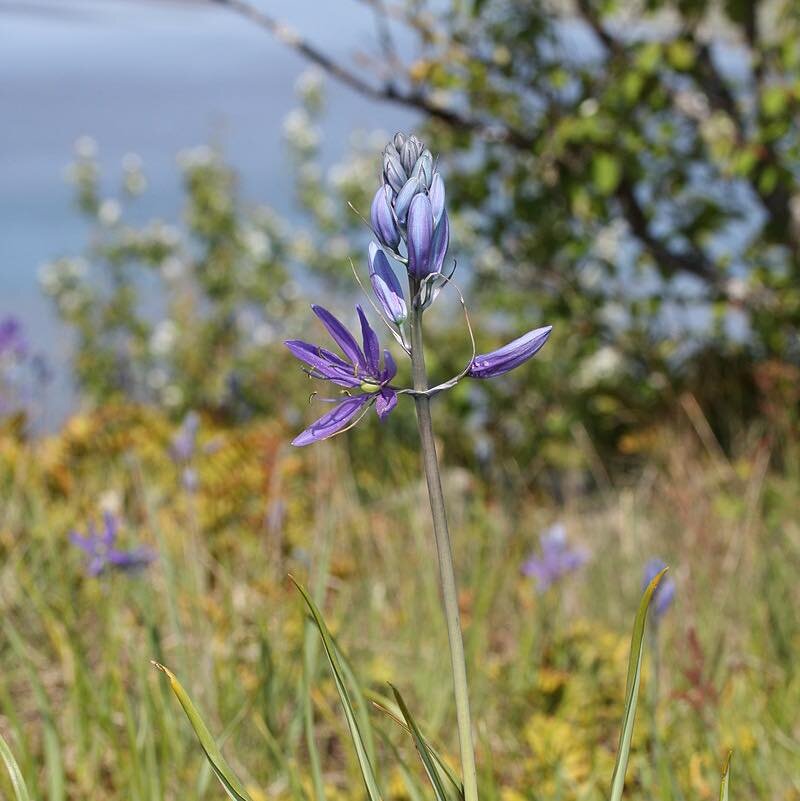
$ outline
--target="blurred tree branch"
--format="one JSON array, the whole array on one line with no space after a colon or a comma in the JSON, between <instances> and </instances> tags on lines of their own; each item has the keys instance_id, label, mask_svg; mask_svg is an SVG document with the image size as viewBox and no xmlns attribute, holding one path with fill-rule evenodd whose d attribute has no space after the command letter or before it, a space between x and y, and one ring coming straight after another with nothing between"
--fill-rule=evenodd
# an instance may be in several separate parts
<instances>
[{"instance_id":1,"label":"blurred tree branch","mask_svg":"<svg viewBox=\"0 0 800 801\"><path fill-rule=\"evenodd\" d=\"M268 31L281 42L302 55L334 78L363 95L377 100L395 103L417 110L453 128L472 132L489 142L503 143L525 152L530 152L539 141L539 137L494 120L490 122L471 116L463 111L441 105L421 90L400 88L391 78L380 86L366 81L351 69L332 58L288 26L245 0L209 0L215 4L228 8ZM697 247L684 252L677 252L656 236L650 226L647 214L636 196L635 186L630 178L624 178L616 189L616 196L633 234L663 272L670 274L685 272L700 278L714 287L717 292L722 292L720 277L713 263ZM593 15L589 15L587 0L581 0L580 6L603 43L615 54L620 54L620 44L605 31ZM386 9L379 0L365 0L381 17L382 38L386 41L388 30L385 23Z\"/></svg>"}]
</instances>

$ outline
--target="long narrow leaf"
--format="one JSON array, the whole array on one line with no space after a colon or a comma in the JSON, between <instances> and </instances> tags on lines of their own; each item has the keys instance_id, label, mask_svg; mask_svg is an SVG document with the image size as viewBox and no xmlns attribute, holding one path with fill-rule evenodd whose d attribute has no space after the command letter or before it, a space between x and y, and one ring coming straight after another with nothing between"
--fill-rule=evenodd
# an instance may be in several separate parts
<instances>
[{"instance_id":1,"label":"long narrow leaf","mask_svg":"<svg viewBox=\"0 0 800 801\"><path fill-rule=\"evenodd\" d=\"M342 671L343 676L349 688L351 700L359 722L367 754L372 765L376 762L374 739L369 714L369 708L362 688L345 654L341 651L335 638L331 637Z\"/></svg>"},{"instance_id":2,"label":"long narrow leaf","mask_svg":"<svg viewBox=\"0 0 800 801\"><path fill-rule=\"evenodd\" d=\"M729 752L725 762L721 779L720 793L719 796L720 801L728 801L729 782L730 772L730 767L732 752Z\"/></svg>"},{"instance_id":3,"label":"long narrow leaf","mask_svg":"<svg viewBox=\"0 0 800 801\"><path fill-rule=\"evenodd\" d=\"M362 775L370 801L381 801L381 797L375 776L362 735L359 728L357 716L347 690L343 673L332 638L319 610L313 600L308 593L294 578L289 576L303 597L309 610L320 633L325 651L332 671L355 749Z\"/></svg>"},{"instance_id":4,"label":"long narrow leaf","mask_svg":"<svg viewBox=\"0 0 800 801\"><path fill-rule=\"evenodd\" d=\"M172 672L161 664L154 662L154 666L164 673L168 678L173 691L184 710L193 728L203 750L215 774L230 798L234 801L251 801L243 785L233 772L224 757L190 697Z\"/></svg>"},{"instance_id":5,"label":"long narrow leaf","mask_svg":"<svg viewBox=\"0 0 800 801\"><path fill-rule=\"evenodd\" d=\"M398 750L385 731L378 729L377 733L386 747L390 752L392 756L392 764L398 768L403 778L406 788L409 801L425 801L420 784L401 755Z\"/></svg>"},{"instance_id":6,"label":"long narrow leaf","mask_svg":"<svg viewBox=\"0 0 800 801\"><path fill-rule=\"evenodd\" d=\"M416 749L420 757L429 780L433 788L437 801L449 801L436 766L433 761L419 729L409 711L399 691L394 686L389 684L405 721L412 735Z\"/></svg>"},{"instance_id":7,"label":"long narrow leaf","mask_svg":"<svg viewBox=\"0 0 800 801\"><path fill-rule=\"evenodd\" d=\"M610 801L620 801L623 791L627 766L629 758L640 682L646 620L650 602L654 593L667 570L666 567L653 579L645 590L640 603L634 623L628 667L626 687L626 700L619 746L612 779Z\"/></svg>"},{"instance_id":8,"label":"long narrow leaf","mask_svg":"<svg viewBox=\"0 0 800 801\"><path fill-rule=\"evenodd\" d=\"M452 769L423 735L422 741L430 756L435 763L441 775L448 779L457 799L464 799L463 786L456 776ZM389 700L376 693L370 693L371 702L376 708L405 730L408 734L412 734L410 727L389 705Z\"/></svg>"},{"instance_id":9,"label":"long narrow leaf","mask_svg":"<svg viewBox=\"0 0 800 801\"><path fill-rule=\"evenodd\" d=\"M16 801L30 801L30 797L26 785L19 767L5 739L0 734L0 756L8 772L15 795Z\"/></svg>"},{"instance_id":10,"label":"long narrow leaf","mask_svg":"<svg viewBox=\"0 0 800 801\"><path fill-rule=\"evenodd\" d=\"M5 620L5 633L12 648L24 665L26 678L30 681L37 707L43 722L43 735L44 761L48 783L48 801L63 801L65 794L65 786L64 771L61 747L52 707L37 670L28 652L28 646L11 622Z\"/></svg>"}]
</instances>

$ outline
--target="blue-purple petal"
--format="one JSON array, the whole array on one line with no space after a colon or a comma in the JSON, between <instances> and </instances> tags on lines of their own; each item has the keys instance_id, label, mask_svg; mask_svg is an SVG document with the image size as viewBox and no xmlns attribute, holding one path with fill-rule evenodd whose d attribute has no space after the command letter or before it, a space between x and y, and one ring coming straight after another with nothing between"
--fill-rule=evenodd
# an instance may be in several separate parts
<instances>
[{"instance_id":1,"label":"blue-purple petal","mask_svg":"<svg viewBox=\"0 0 800 801\"><path fill-rule=\"evenodd\" d=\"M431 187L433 175L433 158L431 152L426 150L420 156L417 160L413 170L412 175L418 178L424 185L427 190Z\"/></svg>"},{"instance_id":2,"label":"blue-purple petal","mask_svg":"<svg viewBox=\"0 0 800 801\"><path fill-rule=\"evenodd\" d=\"M433 178L429 192L434 222L434 226L438 226L440 220L444 211L445 205L445 186L440 174L436 173Z\"/></svg>"},{"instance_id":3,"label":"blue-purple petal","mask_svg":"<svg viewBox=\"0 0 800 801\"><path fill-rule=\"evenodd\" d=\"M123 570L133 570L143 568L150 564L155 558L155 554L147 548L138 548L130 551L112 550L108 555L107 561L110 565Z\"/></svg>"},{"instance_id":4,"label":"blue-purple petal","mask_svg":"<svg viewBox=\"0 0 800 801\"><path fill-rule=\"evenodd\" d=\"M441 272L449 244L449 218L445 210L437 227L433 235L430 272L435 273Z\"/></svg>"},{"instance_id":5,"label":"blue-purple petal","mask_svg":"<svg viewBox=\"0 0 800 801\"><path fill-rule=\"evenodd\" d=\"M337 343L352 364L366 369L366 366L364 354L354 338L343 324L331 313L319 305L312 305L312 309L316 315L323 323L331 336Z\"/></svg>"},{"instance_id":6,"label":"blue-purple petal","mask_svg":"<svg viewBox=\"0 0 800 801\"><path fill-rule=\"evenodd\" d=\"M398 153L396 149L387 147L384 156L384 176L386 181L396 193L400 191L409 177L403 167Z\"/></svg>"},{"instance_id":7,"label":"blue-purple petal","mask_svg":"<svg viewBox=\"0 0 800 801\"><path fill-rule=\"evenodd\" d=\"M390 204L388 194L392 190L385 185L381 185L376 192L372 202L371 211L371 222L373 230L383 245L396 250L400 241L400 233L395 223Z\"/></svg>"},{"instance_id":8,"label":"blue-purple petal","mask_svg":"<svg viewBox=\"0 0 800 801\"><path fill-rule=\"evenodd\" d=\"M407 220L408 252L408 268L410 273L418 279L424 278L430 271L430 263L433 232L433 220L430 200L427 195L417 194L412 201Z\"/></svg>"},{"instance_id":9,"label":"blue-purple petal","mask_svg":"<svg viewBox=\"0 0 800 801\"><path fill-rule=\"evenodd\" d=\"M420 192L421 186L419 179L415 177L411 177L405 184L395 199L394 205L395 213L399 222L405 224L409 208L413 199Z\"/></svg>"},{"instance_id":10,"label":"blue-purple petal","mask_svg":"<svg viewBox=\"0 0 800 801\"><path fill-rule=\"evenodd\" d=\"M313 368L315 376L330 380L341 386L352 387L359 386L362 380L356 376L354 367L335 354L321 347L299 340L286 340L285 344L295 357L304 362Z\"/></svg>"},{"instance_id":11,"label":"blue-purple petal","mask_svg":"<svg viewBox=\"0 0 800 801\"><path fill-rule=\"evenodd\" d=\"M316 421L292 441L292 445L300 447L329 438L346 427L372 399L371 395L363 394L346 398L331 410Z\"/></svg>"},{"instance_id":12,"label":"blue-purple petal","mask_svg":"<svg viewBox=\"0 0 800 801\"><path fill-rule=\"evenodd\" d=\"M367 371L370 376L376 376L379 370L380 354L380 345L378 337L374 330L370 325L368 320L361 307L357 305L356 307L361 327L363 344L363 348L366 360Z\"/></svg>"},{"instance_id":13,"label":"blue-purple petal","mask_svg":"<svg viewBox=\"0 0 800 801\"><path fill-rule=\"evenodd\" d=\"M382 381L387 382L392 380L395 376L397 372L397 366L391 354L388 350L384 350L384 368L381 377Z\"/></svg>"},{"instance_id":14,"label":"blue-purple petal","mask_svg":"<svg viewBox=\"0 0 800 801\"><path fill-rule=\"evenodd\" d=\"M407 308L400 283L385 254L374 243L370 243L369 250L369 259L370 277L374 292L385 314L393 323L400 324L407 318Z\"/></svg>"},{"instance_id":15,"label":"blue-purple petal","mask_svg":"<svg viewBox=\"0 0 800 801\"><path fill-rule=\"evenodd\" d=\"M552 330L552 326L546 326L529 332L508 344L492 352L474 357L467 374L474 378L491 378L504 374L522 364L536 354L546 342Z\"/></svg>"},{"instance_id":16,"label":"blue-purple petal","mask_svg":"<svg viewBox=\"0 0 800 801\"><path fill-rule=\"evenodd\" d=\"M397 403L397 395L396 391L385 387L378 393L376 400L376 412L381 420L385 419L388 414L393 410Z\"/></svg>"}]
</instances>

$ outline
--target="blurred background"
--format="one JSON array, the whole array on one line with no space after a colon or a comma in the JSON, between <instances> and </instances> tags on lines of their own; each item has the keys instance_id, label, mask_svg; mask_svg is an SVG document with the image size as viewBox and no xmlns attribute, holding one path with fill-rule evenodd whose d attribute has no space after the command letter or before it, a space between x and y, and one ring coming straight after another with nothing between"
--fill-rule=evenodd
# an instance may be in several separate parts
<instances>
[{"instance_id":1,"label":"blurred background","mask_svg":"<svg viewBox=\"0 0 800 801\"><path fill-rule=\"evenodd\" d=\"M455 535L485 796L504 800L602 797L608 788L622 704L628 630L648 562L669 562L674 585L653 629L628 793L638 798L711 798L727 748L734 748L737 791L765 798L800 799L800 599L795 578L800 567L800 10L792 0L551 0L252 0L0 0L0 609L0 726L38 798L89 798L99 785L109 798L158 799L219 797L148 660L158 658L185 678L254 797L322 801L349 791L354 775L332 689L285 573L309 580L361 682L365 708L393 679L410 696L430 737L452 754L455 747L431 546L411 406L322 446L296 451L286 443L320 411L308 400L312 387L280 343L320 335L307 306L320 300L350 324L359 294L350 265L364 278L369 232L363 222L379 179L381 149L396 130L416 132L439 157L452 223L450 250L481 353L548 322L554 336L531 364L496 381L462 383L433 406ZM472 352L458 298L446 292L427 316L430 371L443 379L460 371ZM417 801L422 785L401 732L378 713L369 717L389 796Z\"/></svg>"}]
</instances>

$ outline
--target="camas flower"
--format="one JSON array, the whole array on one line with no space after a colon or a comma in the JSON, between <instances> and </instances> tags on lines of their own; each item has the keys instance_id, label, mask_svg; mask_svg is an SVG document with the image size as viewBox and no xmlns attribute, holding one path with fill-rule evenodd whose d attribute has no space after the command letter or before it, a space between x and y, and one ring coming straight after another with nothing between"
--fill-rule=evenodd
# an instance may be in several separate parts
<instances>
[{"instance_id":1,"label":"camas flower","mask_svg":"<svg viewBox=\"0 0 800 801\"><path fill-rule=\"evenodd\" d=\"M346 428L359 414L363 414L374 403L379 418L384 419L397 404L397 391L389 384L398 371L389 350L384 350L382 364L379 340L360 306L356 307L360 322L362 335L361 346L344 325L322 306L313 305L312 309L341 350L345 358L325 348L298 340L289 340L284 342L294 356L309 366L308 373L311 377L329 381L358 394L350 394L330 411L295 438L291 444L301 446L328 438Z\"/></svg>"},{"instance_id":2,"label":"camas flower","mask_svg":"<svg viewBox=\"0 0 800 801\"><path fill-rule=\"evenodd\" d=\"M588 559L589 555L587 550L582 548L570 548L567 542L565 526L561 523L556 523L545 531L540 537L541 555L531 555L523 565L522 570L524 575L534 578L537 582L537 590L542 594L551 586L565 576L581 567Z\"/></svg>"},{"instance_id":3,"label":"camas flower","mask_svg":"<svg viewBox=\"0 0 800 801\"><path fill-rule=\"evenodd\" d=\"M90 576L95 577L109 570L129 571L144 568L154 560L155 556L151 550L143 547L127 550L123 550L115 546L118 530L118 519L107 511L104 515L104 523L102 532L98 532L93 522L89 522L87 535L82 535L76 531L70 532L70 542L85 552L87 559L87 572Z\"/></svg>"},{"instance_id":4,"label":"camas flower","mask_svg":"<svg viewBox=\"0 0 800 801\"><path fill-rule=\"evenodd\" d=\"M662 578L651 600L651 606L656 622L661 619L672 604L676 593L676 586L672 577L668 574ZM643 591L657 575L668 566L661 558L652 558L647 563L644 570L642 586Z\"/></svg>"}]
</instances>

